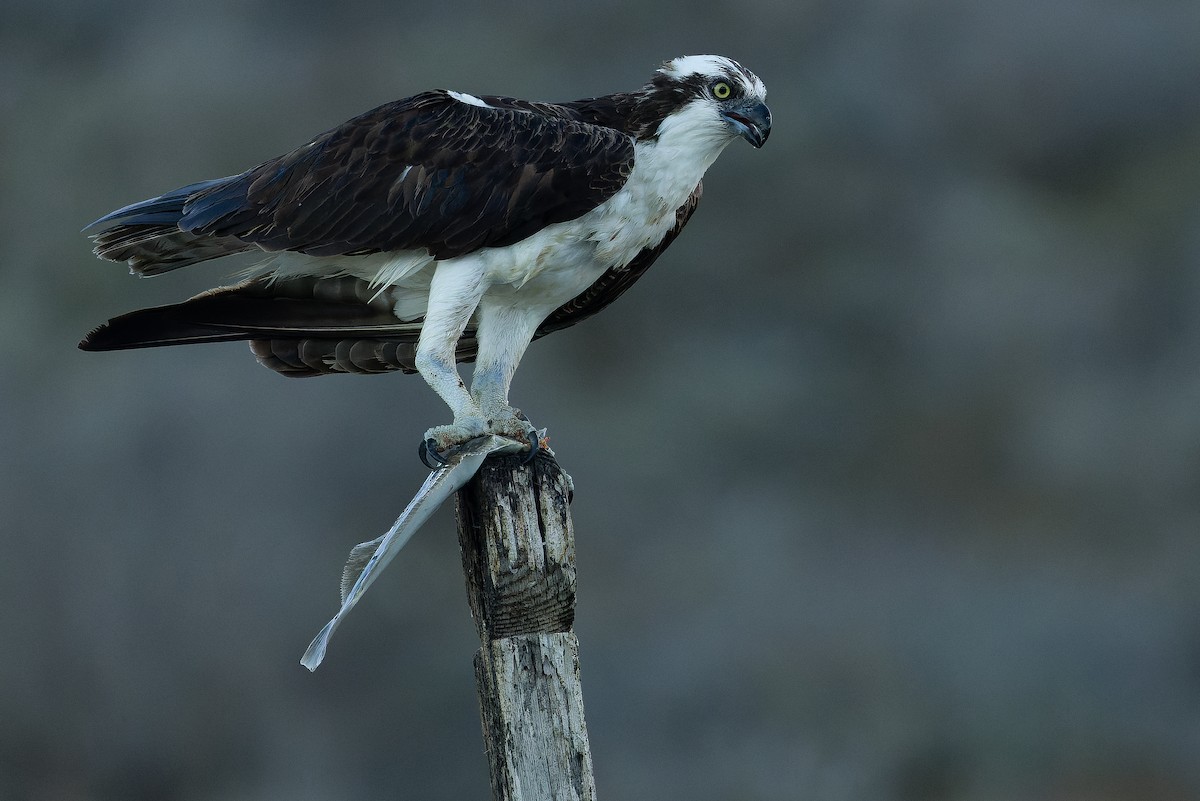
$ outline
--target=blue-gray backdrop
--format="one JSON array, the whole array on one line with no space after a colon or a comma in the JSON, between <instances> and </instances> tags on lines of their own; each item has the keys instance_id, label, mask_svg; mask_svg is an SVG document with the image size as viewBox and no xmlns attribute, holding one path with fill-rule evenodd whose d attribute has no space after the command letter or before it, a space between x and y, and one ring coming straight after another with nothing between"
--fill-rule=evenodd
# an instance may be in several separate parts
<instances>
[{"instance_id":1,"label":"blue-gray backdrop","mask_svg":"<svg viewBox=\"0 0 1200 801\"><path fill-rule=\"evenodd\" d=\"M240 264L209 264L144 282L92 257L79 228L110 209L192 181L238 172L372 106L431 87L559 100L635 88L667 57L716 51L741 60L767 82L776 128L762 152L736 142L707 174L705 199L687 233L629 294L599 318L535 344L517 376L513 401L544 427L575 482L583 680L600 796L703 801L1200 798L1200 47L1200 4L1187 2L786 0L667 3L470 3L6 0L0 12L0 798L22 801L484 799L488 792L470 660L477 645L465 602L452 517L442 512L409 546L342 629L322 670L310 676L296 660L336 605L340 565L350 546L384 531L423 478L414 444L446 411L419 379L396 376L289 381L257 366L243 344L85 355L74 344L95 323L136 307L171 302L224 281Z\"/></svg>"}]
</instances>

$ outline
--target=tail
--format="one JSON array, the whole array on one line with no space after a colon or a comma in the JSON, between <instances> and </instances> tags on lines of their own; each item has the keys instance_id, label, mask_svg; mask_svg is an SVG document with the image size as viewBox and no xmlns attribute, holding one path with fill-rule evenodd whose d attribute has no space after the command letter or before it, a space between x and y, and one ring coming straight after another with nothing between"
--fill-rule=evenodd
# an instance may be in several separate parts
<instances>
[{"instance_id":1,"label":"tail","mask_svg":"<svg viewBox=\"0 0 1200 801\"><path fill-rule=\"evenodd\" d=\"M188 185L154 198L135 203L112 212L97 220L83 229L94 241L96 255L107 260L128 263L133 273L143 276L155 275L202 261L234 253L251 250L253 246L236 238L191 234L180 229L179 224L188 203L198 196L229 184L242 176L232 176Z\"/></svg>"},{"instance_id":2,"label":"tail","mask_svg":"<svg viewBox=\"0 0 1200 801\"><path fill-rule=\"evenodd\" d=\"M247 341L261 364L291 378L344 373L416 372L415 353L423 319L401 321L392 312L400 290L393 288L381 293L360 279L299 277L285 280L256 279L206 292L182 303L140 310L112 319L89 333L78 346L85 351L104 351L223 341ZM459 361L473 361L477 346L473 330L468 329L460 340L457 355Z\"/></svg>"}]
</instances>

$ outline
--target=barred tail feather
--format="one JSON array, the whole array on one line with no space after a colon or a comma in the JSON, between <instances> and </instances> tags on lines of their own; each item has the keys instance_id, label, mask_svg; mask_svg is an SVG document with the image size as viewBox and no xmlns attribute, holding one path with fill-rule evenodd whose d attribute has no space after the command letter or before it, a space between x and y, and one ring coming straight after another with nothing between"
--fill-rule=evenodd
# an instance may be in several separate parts
<instances>
[{"instance_id":1,"label":"barred tail feather","mask_svg":"<svg viewBox=\"0 0 1200 801\"><path fill-rule=\"evenodd\" d=\"M288 377L306 377L331 374L374 374L399 371L405 373L415 373L416 340L392 338L314 338L288 338L250 339L250 347L260 364Z\"/></svg>"}]
</instances>

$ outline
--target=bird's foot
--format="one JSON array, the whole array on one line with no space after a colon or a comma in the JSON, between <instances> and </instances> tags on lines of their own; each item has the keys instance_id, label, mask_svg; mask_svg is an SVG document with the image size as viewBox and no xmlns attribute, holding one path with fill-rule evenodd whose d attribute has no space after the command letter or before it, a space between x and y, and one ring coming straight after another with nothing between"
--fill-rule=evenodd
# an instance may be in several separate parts
<instances>
[{"instance_id":1,"label":"bird's foot","mask_svg":"<svg viewBox=\"0 0 1200 801\"><path fill-rule=\"evenodd\" d=\"M489 433L487 421L480 417L458 417L453 424L436 426L426 431L418 450L419 459L430 469L434 469L447 463L446 454L455 448L475 438Z\"/></svg>"},{"instance_id":2,"label":"bird's foot","mask_svg":"<svg viewBox=\"0 0 1200 801\"><path fill-rule=\"evenodd\" d=\"M449 452L482 435L493 434L529 444L529 448L523 457L523 464L532 460L540 448L541 440L538 432L516 409L507 413L493 416L489 419L474 417L456 419L453 424L434 427L426 431L418 450L419 459L430 469L435 469L446 464Z\"/></svg>"},{"instance_id":3,"label":"bird's foot","mask_svg":"<svg viewBox=\"0 0 1200 801\"><path fill-rule=\"evenodd\" d=\"M522 464L530 462L536 455L541 447L541 436L538 431L519 410L511 407L505 407L487 415L489 432L501 436L520 442L529 443L529 450L522 455Z\"/></svg>"}]
</instances>

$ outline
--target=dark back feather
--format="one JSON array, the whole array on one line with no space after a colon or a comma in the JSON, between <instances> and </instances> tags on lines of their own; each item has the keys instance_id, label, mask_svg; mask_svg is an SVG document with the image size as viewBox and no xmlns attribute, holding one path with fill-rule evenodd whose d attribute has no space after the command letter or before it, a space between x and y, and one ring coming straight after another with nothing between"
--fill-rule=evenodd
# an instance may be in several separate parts
<instances>
[{"instance_id":1,"label":"dark back feather","mask_svg":"<svg viewBox=\"0 0 1200 801\"><path fill-rule=\"evenodd\" d=\"M576 218L615 194L625 182L633 165L633 140L622 132L552 114L509 107L482 107L462 102L439 90L381 106L321 135L308 145L189 197L178 226L191 236L231 237L271 250L292 250L319 256L425 249L437 259L451 258L484 247L500 247L519 241L548 225Z\"/></svg>"}]
</instances>

